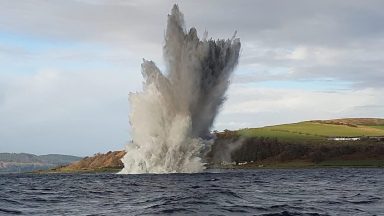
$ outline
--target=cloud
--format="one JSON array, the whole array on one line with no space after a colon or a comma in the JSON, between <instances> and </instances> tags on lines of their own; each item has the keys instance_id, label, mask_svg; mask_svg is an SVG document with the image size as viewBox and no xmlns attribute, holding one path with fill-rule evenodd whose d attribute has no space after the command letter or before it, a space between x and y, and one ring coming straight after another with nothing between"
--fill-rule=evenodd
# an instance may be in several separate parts
<instances>
[{"instance_id":1,"label":"cloud","mask_svg":"<svg viewBox=\"0 0 384 216\"><path fill-rule=\"evenodd\" d=\"M377 89L370 88L352 91L348 90L334 91L305 91L298 89L289 89L281 88L279 89L254 87L242 84L234 84L230 89L227 100L217 121L215 127L219 129L223 129L227 128L232 129L248 127L263 126L274 124L289 123L308 120L337 118L348 117L381 117L384 104L382 97L383 88Z\"/></svg>"},{"instance_id":2,"label":"cloud","mask_svg":"<svg viewBox=\"0 0 384 216\"><path fill-rule=\"evenodd\" d=\"M371 87L373 88L380 87L384 81L384 63L381 59L384 57L383 44L378 43L375 47L367 46L363 44L357 47L349 48L345 48L314 46L307 46L299 45L295 48L290 50L281 48L277 49L259 46L250 46L247 51L249 55L244 56L241 62L240 71L246 71L246 73L239 74L234 78L235 82L257 82L275 80L323 80L325 79L339 81L345 81L353 83L352 87L355 89Z\"/></svg>"},{"instance_id":3,"label":"cloud","mask_svg":"<svg viewBox=\"0 0 384 216\"><path fill-rule=\"evenodd\" d=\"M0 44L0 62L3 60L7 59L11 57L21 57L29 55L29 52L24 49L21 47L14 46L10 46L5 44Z\"/></svg>"},{"instance_id":4,"label":"cloud","mask_svg":"<svg viewBox=\"0 0 384 216\"><path fill-rule=\"evenodd\" d=\"M375 1L363 2L356 0L310 2L303 0L298 0L281 2L276 0L268 1L256 1L246 0L239 2L225 0L223 1L200 1L178 2L185 15L189 26L195 26L202 30L207 29L215 36L231 35L234 30L238 30L240 37L247 41L258 41L273 47L289 46L294 44L332 46L343 46L381 38L384 32L382 21L384 16L381 10L384 4L382 1ZM119 43L130 43L130 39L157 43L162 41L166 16L172 6L173 1L103 1L31 1L23 2L1 1L1 28L11 31L23 32L46 37L56 37L68 39L77 39L109 41L115 40Z\"/></svg>"},{"instance_id":5,"label":"cloud","mask_svg":"<svg viewBox=\"0 0 384 216\"><path fill-rule=\"evenodd\" d=\"M377 81L382 82L383 64L381 60L384 55L384 25L382 21L384 17L381 9L384 5L382 1L363 2L356 0L335 2L330 0L315 2L301 0L287 1L255 1L245 0L240 2L223 0L225 1L198 1L178 2L185 15L188 26L196 26L201 34L206 29L212 37L230 37L236 29L243 43L243 53L240 61L242 65L252 65L256 67L251 73L260 69L269 74L284 67L288 71L277 76L268 76L268 79L302 79L334 78L338 80L348 80L356 83L356 87L366 87L371 84L377 86ZM5 1L0 2L1 14L0 30L19 33L54 40L59 40L102 43L114 47L123 47L136 55L136 59L147 58L162 64L161 49L166 21L166 17L172 5L173 1L107 1L100 0L96 1L57 1L29 1L25 2ZM352 73L358 74L355 76L348 76Z\"/></svg>"},{"instance_id":6,"label":"cloud","mask_svg":"<svg viewBox=\"0 0 384 216\"><path fill-rule=\"evenodd\" d=\"M13 77L8 79L7 85L2 87L2 97L0 97L0 116L2 120L0 126L0 147L2 151L26 151L37 153L44 153L51 152L84 155L97 151L105 151L113 149L120 149L129 141L128 114L128 92L138 89L138 85L127 85L132 78L129 74L116 71L67 71L45 70L36 74Z\"/></svg>"}]
</instances>

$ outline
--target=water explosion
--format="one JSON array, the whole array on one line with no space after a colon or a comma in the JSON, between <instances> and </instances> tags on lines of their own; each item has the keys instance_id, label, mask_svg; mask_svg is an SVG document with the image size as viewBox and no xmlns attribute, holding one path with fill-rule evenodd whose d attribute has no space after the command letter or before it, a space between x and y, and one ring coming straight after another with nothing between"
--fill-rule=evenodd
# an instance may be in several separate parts
<instances>
[{"instance_id":1,"label":"water explosion","mask_svg":"<svg viewBox=\"0 0 384 216\"><path fill-rule=\"evenodd\" d=\"M232 39L221 40L206 39L207 33L201 41L197 35L196 29L192 28L187 32L184 25L184 18L177 5L174 6L168 20L163 53L165 60L167 73L163 74L157 67L154 62L145 60L142 64L142 73L145 80L142 92L130 93L129 98L131 107L130 122L132 129L132 142L126 146L126 154L122 160L124 167L120 173L125 174L144 173L201 172L204 168L204 156L208 152L213 141L210 135L210 129L219 110L225 99L225 93L229 85L229 78L238 62L240 47L240 40L234 36Z\"/></svg>"}]
</instances>

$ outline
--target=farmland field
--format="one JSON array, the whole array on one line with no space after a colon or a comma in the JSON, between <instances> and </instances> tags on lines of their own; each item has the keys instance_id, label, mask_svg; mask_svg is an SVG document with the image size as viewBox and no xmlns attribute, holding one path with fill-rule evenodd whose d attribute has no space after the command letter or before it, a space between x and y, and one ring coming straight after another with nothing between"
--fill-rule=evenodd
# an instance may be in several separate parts
<instances>
[{"instance_id":1,"label":"farmland field","mask_svg":"<svg viewBox=\"0 0 384 216\"><path fill-rule=\"evenodd\" d=\"M381 125L377 126L370 126L368 127L379 129L384 131L384 125Z\"/></svg>"},{"instance_id":2,"label":"farmland field","mask_svg":"<svg viewBox=\"0 0 384 216\"><path fill-rule=\"evenodd\" d=\"M238 131L239 135L247 137L272 137L276 138L280 140L289 141L302 141L319 140L323 140L329 137L348 137L371 136L384 136L384 125L369 126L363 125L349 125L326 123L317 122L309 121L305 121L307 122L302 122L290 124L286 124L259 128L252 128L242 129Z\"/></svg>"}]
</instances>

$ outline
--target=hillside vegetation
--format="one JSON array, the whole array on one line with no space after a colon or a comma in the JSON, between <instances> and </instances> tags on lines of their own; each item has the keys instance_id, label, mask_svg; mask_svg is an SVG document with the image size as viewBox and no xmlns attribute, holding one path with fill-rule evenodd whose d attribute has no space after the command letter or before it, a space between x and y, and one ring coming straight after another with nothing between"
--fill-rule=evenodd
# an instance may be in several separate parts
<instances>
[{"instance_id":1,"label":"hillside vegetation","mask_svg":"<svg viewBox=\"0 0 384 216\"><path fill-rule=\"evenodd\" d=\"M117 171L123 168L123 163L122 165L121 158L125 155L125 151L111 151L104 154L100 153L95 154L95 155L90 157L86 157L79 161L73 163L69 165L65 166L58 167L50 171L55 172L74 172L72 171L81 172L106 171Z\"/></svg>"},{"instance_id":2,"label":"hillside vegetation","mask_svg":"<svg viewBox=\"0 0 384 216\"><path fill-rule=\"evenodd\" d=\"M238 163L256 164L262 166L266 165L277 166L298 166L338 165L344 166L348 164L355 167L358 163L362 166L384 166L384 141L376 138L384 135L384 119L365 119L349 119L323 120L310 121L257 128L248 128L235 131L225 131L217 134L218 138L215 143L209 156L212 164L217 164L229 158ZM358 137L362 140L352 141L342 141L328 140L333 137ZM232 146L232 150L229 156L223 157L223 149L230 149Z\"/></svg>"}]
</instances>

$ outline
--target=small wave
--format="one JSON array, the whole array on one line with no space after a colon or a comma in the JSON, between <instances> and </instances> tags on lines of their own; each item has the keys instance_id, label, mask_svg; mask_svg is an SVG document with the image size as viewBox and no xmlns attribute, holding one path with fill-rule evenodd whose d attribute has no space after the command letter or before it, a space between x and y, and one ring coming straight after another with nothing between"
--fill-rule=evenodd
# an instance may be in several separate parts
<instances>
[{"instance_id":1,"label":"small wave","mask_svg":"<svg viewBox=\"0 0 384 216\"><path fill-rule=\"evenodd\" d=\"M349 203L356 204L368 204L376 202L372 200L360 200L358 201L348 201Z\"/></svg>"},{"instance_id":2,"label":"small wave","mask_svg":"<svg viewBox=\"0 0 384 216\"><path fill-rule=\"evenodd\" d=\"M4 198L0 198L0 202L6 202L12 204L21 205L22 203L15 200Z\"/></svg>"},{"instance_id":3,"label":"small wave","mask_svg":"<svg viewBox=\"0 0 384 216\"><path fill-rule=\"evenodd\" d=\"M250 213L244 209L240 208L237 208L231 207L229 208L221 208L221 209L231 213L242 213L246 214L244 213Z\"/></svg>"},{"instance_id":4,"label":"small wave","mask_svg":"<svg viewBox=\"0 0 384 216\"><path fill-rule=\"evenodd\" d=\"M294 212L282 211L284 212L276 213L270 213L258 215L261 216L329 216L329 215L317 213L304 213Z\"/></svg>"},{"instance_id":5,"label":"small wave","mask_svg":"<svg viewBox=\"0 0 384 216\"><path fill-rule=\"evenodd\" d=\"M361 197L363 198L352 200L354 199L348 200L346 201L353 204L366 204L375 203L377 201L382 199L382 198L374 196L369 196L367 197ZM363 196L359 194L355 196L352 197Z\"/></svg>"},{"instance_id":6,"label":"small wave","mask_svg":"<svg viewBox=\"0 0 384 216\"><path fill-rule=\"evenodd\" d=\"M343 203L338 201L324 200L326 201L320 201L320 203L324 203L330 205L339 205Z\"/></svg>"},{"instance_id":7,"label":"small wave","mask_svg":"<svg viewBox=\"0 0 384 216\"><path fill-rule=\"evenodd\" d=\"M219 193L219 194L234 198L243 199L240 195L236 193L231 190L227 189L215 189L215 191L214 189L215 193Z\"/></svg>"},{"instance_id":8,"label":"small wave","mask_svg":"<svg viewBox=\"0 0 384 216\"><path fill-rule=\"evenodd\" d=\"M282 205L273 205L268 208L274 209L279 208L286 208L291 206L284 204Z\"/></svg>"},{"instance_id":9,"label":"small wave","mask_svg":"<svg viewBox=\"0 0 384 216\"><path fill-rule=\"evenodd\" d=\"M209 181L207 182L212 181L219 181L219 179L217 178L210 178L212 179L207 179L203 181Z\"/></svg>"},{"instance_id":10,"label":"small wave","mask_svg":"<svg viewBox=\"0 0 384 216\"><path fill-rule=\"evenodd\" d=\"M17 215L21 215L22 213L22 211L9 209L0 208L0 214L1 212L5 213Z\"/></svg>"},{"instance_id":11,"label":"small wave","mask_svg":"<svg viewBox=\"0 0 384 216\"><path fill-rule=\"evenodd\" d=\"M191 209L183 208L170 208L172 209L167 209L161 210L157 213L161 215L166 214L174 214L189 213L194 213L196 212L189 210Z\"/></svg>"},{"instance_id":12,"label":"small wave","mask_svg":"<svg viewBox=\"0 0 384 216\"><path fill-rule=\"evenodd\" d=\"M254 180L253 183L262 183L260 184L269 183L267 181L259 180Z\"/></svg>"}]
</instances>

